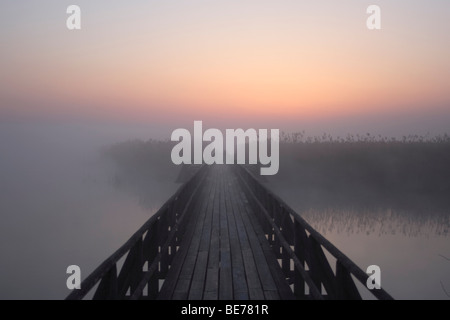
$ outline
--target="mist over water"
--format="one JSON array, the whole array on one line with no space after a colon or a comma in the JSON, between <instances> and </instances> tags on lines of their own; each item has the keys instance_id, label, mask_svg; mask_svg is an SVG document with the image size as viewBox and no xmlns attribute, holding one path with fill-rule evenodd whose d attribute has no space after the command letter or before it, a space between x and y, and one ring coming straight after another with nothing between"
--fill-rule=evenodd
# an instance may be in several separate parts
<instances>
[{"instance_id":1,"label":"mist over water","mask_svg":"<svg viewBox=\"0 0 450 320\"><path fill-rule=\"evenodd\" d=\"M365 271L367 267L374 264L381 267L382 287L397 299L447 299L450 286L449 240L450 222L450 207L448 199L449 179L450 172L447 165L450 150L447 141L441 143L413 142L346 142L338 143L316 142L285 145L279 176L267 177L265 184L315 228ZM365 290L360 290L364 298L373 297Z\"/></svg>"},{"instance_id":2,"label":"mist over water","mask_svg":"<svg viewBox=\"0 0 450 320\"><path fill-rule=\"evenodd\" d=\"M159 142L148 138L166 139L166 131L133 126L127 127L75 125L0 124L0 131L0 262L0 299L63 299L69 292L66 286L66 267L73 264L80 265L83 280L105 259L122 245L180 186L175 182L180 170L170 160L171 142ZM445 163L449 151L436 149L438 156L422 161L418 155L405 167L401 162L399 167L393 166L395 157L387 161L385 156L363 158L364 152L345 153L345 157L340 158L339 153L346 148L309 150L301 152L293 146L282 145L280 157L280 172L276 176L264 178L264 183L284 200L313 226L363 269L372 264L380 265L382 272L382 285L394 298L443 299L448 298L443 289L450 290L450 267L449 231L450 208L446 195L448 170L441 170L439 163ZM423 166L413 167L417 158L434 169L430 171ZM407 177L412 167L415 178Z\"/></svg>"},{"instance_id":3,"label":"mist over water","mask_svg":"<svg viewBox=\"0 0 450 320\"><path fill-rule=\"evenodd\" d=\"M375 1L381 12L381 30L368 30L368 1L253 1L221 0L196 2L188 1L76 1L81 17L71 16L68 1L2 1L0 5L0 285L0 299L59 299L68 296L66 266L79 264L83 279L132 235L176 190L179 168L171 165L169 136L177 127L192 130L194 121L201 120L207 128L232 129L239 128L276 129L292 132L306 130L308 135L321 135L324 131L339 140L349 134L396 136L415 134L430 137L448 132L450 125L450 22L450 1ZM263 181L362 268L377 263L382 269L382 285L396 298L450 298L450 248L449 243L450 189L450 139L443 144L379 143L329 143L327 134L324 143L284 144L278 174ZM80 20L80 29L70 30L71 19ZM162 144L148 139L167 140Z\"/></svg>"},{"instance_id":4,"label":"mist over water","mask_svg":"<svg viewBox=\"0 0 450 320\"><path fill-rule=\"evenodd\" d=\"M63 299L69 292L66 286L66 267L73 264L80 265L83 279L105 259L124 243L164 202L175 190L176 184L170 181L163 185L156 183L148 191L153 195L144 205L134 193L116 185L113 180L117 171L114 164L102 155L102 147L133 137L143 137L142 131L72 125L6 125L0 124L0 211L1 215L0 234L0 299Z\"/></svg>"}]
</instances>

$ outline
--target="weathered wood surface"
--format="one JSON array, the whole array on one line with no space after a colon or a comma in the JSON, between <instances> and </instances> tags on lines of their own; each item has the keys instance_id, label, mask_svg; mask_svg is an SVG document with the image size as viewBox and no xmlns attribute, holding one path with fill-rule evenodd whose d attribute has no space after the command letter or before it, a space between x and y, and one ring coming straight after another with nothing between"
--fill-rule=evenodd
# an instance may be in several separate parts
<instances>
[{"instance_id":1,"label":"weathered wood surface","mask_svg":"<svg viewBox=\"0 0 450 320\"><path fill-rule=\"evenodd\" d=\"M198 219L192 226L194 230L190 239L185 238L181 245L186 253L177 255L169 272L159 295L158 299L226 299L291 299L296 298L282 274L281 268L271 250L260 227L255 222L254 214L245 199L245 195L233 170L227 166L216 166L210 168L201 190L202 199L194 210L198 210Z\"/></svg>"},{"instance_id":2,"label":"weathered wood surface","mask_svg":"<svg viewBox=\"0 0 450 320\"><path fill-rule=\"evenodd\" d=\"M93 299L184 299L206 300L289 299L362 299L354 279L365 285L368 276L357 266L275 195L259 182L250 171L241 166L216 165L202 167L164 204L162 208L139 229L127 242L82 282L81 289L72 292L67 299L81 299L91 292ZM382 289L370 292L378 299L393 299ZM120 269L118 261L126 257Z\"/></svg>"}]
</instances>

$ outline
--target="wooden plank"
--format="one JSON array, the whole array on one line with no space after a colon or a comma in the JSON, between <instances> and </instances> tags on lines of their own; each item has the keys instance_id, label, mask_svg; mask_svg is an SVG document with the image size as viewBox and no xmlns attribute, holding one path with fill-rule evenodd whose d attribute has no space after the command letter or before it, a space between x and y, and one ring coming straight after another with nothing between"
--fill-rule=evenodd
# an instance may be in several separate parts
<instances>
[{"instance_id":1,"label":"wooden plank","mask_svg":"<svg viewBox=\"0 0 450 320\"><path fill-rule=\"evenodd\" d=\"M209 268L207 269L205 286L204 299L205 300L217 300L218 298L219 272L219 268L217 267L215 268Z\"/></svg>"},{"instance_id":2,"label":"wooden plank","mask_svg":"<svg viewBox=\"0 0 450 320\"><path fill-rule=\"evenodd\" d=\"M292 251L288 251L294 263L296 270L301 274L303 278L310 288L310 294L316 299L322 300L323 298L319 291L315 285L309 273L305 271L305 270L301 263ZM261 210L268 218L269 214L257 200L255 195L252 194L244 179L241 179L241 184L251 200L254 203L257 210ZM273 221L270 218L270 223L274 225L275 230L274 231L279 237L283 237L281 233L275 225ZM290 246L287 243L283 242L282 243L286 250L291 250Z\"/></svg>"},{"instance_id":3,"label":"wooden plank","mask_svg":"<svg viewBox=\"0 0 450 320\"><path fill-rule=\"evenodd\" d=\"M261 289L263 288L253 288L249 287L249 299L252 300L263 300L265 299L263 290Z\"/></svg>"},{"instance_id":4,"label":"wooden plank","mask_svg":"<svg viewBox=\"0 0 450 320\"><path fill-rule=\"evenodd\" d=\"M209 300L218 300L219 280L219 273L220 251L220 211L219 213L220 207L220 197L218 192L216 191L213 203L212 216L212 225L209 251L208 260L208 266L206 274L206 279L204 293L204 299ZM214 174L213 178L215 179L219 178L216 166L211 168ZM220 188L219 184L217 187Z\"/></svg>"},{"instance_id":5,"label":"wooden plank","mask_svg":"<svg viewBox=\"0 0 450 320\"><path fill-rule=\"evenodd\" d=\"M220 184L220 250L220 262L219 285L219 300L231 300L233 297L233 286L231 266L230 239L229 234L228 219L229 211L226 205L225 193L227 186L226 182L227 174L226 168L221 167Z\"/></svg>"},{"instance_id":6,"label":"wooden plank","mask_svg":"<svg viewBox=\"0 0 450 320\"><path fill-rule=\"evenodd\" d=\"M188 293L191 282L191 279L180 279L180 277L177 281L177 283L174 291L172 297L173 300L186 300L188 296Z\"/></svg>"},{"instance_id":7,"label":"wooden plank","mask_svg":"<svg viewBox=\"0 0 450 320\"><path fill-rule=\"evenodd\" d=\"M243 265L242 266L234 264L232 267L233 289L233 291L234 299L241 300L245 300L249 299L249 294L247 286L247 279L245 273L244 263L243 260L239 263Z\"/></svg>"},{"instance_id":8,"label":"wooden plank","mask_svg":"<svg viewBox=\"0 0 450 320\"><path fill-rule=\"evenodd\" d=\"M199 201L201 209L201 212L198 218L194 233L192 237L186 257L183 263L182 269L178 277L178 282L175 288L174 293L179 298L184 300L188 298L190 289L191 282L193 278L194 272L195 267L198 256L202 233L204 226L205 217L210 209L210 204L207 200L209 199L209 194L213 192L211 183L205 185L206 192L202 193L201 201Z\"/></svg>"},{"instance_id":9,"label":"wooden plank","mask_svg":"<svg viewBox=\"0 0 450 320\"><path fill-rule=\"evenodd\" d=\"M228 215L229 213L227 209L225 195L225 190L227 186L225 179L225 174L222 170L222 174L220 177L220 192L219 194L220 198L219 202L219 206L220 238L220 250L230 250L230 245L228 227Z\"/></svg>"},{"instance_id":10,"label":"wooden plank","mask_svg":"<svg viewBox=\"0 0 450 320\"><path fill-rule=\"evenodd\" d=\"M214 183L210 181L209 182L207 182L212 184L212 188L208 198L207 200L209 205L208 206L208 210L205 218L204 227L202 233L201 244L200 242L199 252L204 252L208 253L209 249L211 236L212 226L212 219L213 205L212 205L216 194L217 184L215 181Z\"/></svg>"},{"instance_id":11,"label":"wooden plank","mask_svg":"<svg viewBox=\"0 0 450 320\"><path fill-rule=\"evenodd\" d=\"M233 286L231 266L231 255L229 250L221 250L220 272L219 299L222 300L229 300L233 299Z\"/></svg>"},{"instance_id":12,"label":"wooden plank","mask_svg":"<svg viewBox=\"0 0 450 320\"><path fill-rule=\"evenodd\" d=\"M189 246L189 241L185 238L183 243L182 243L178 252L168 273L160 292L159 293L157 299L164 300L171 299L177 283L179 273L180 273L183 265L184 259L187 253ZM188 229L185 233L186 237L189 232Z\"/></svg>"},{"instance_id":13,"label":"wooden plank","mask_svg":"<svg viewBox=\"0 0 450 320\"><path fill-rule=\"evenodd\" d=\"M201 213L199 217L196 225L195 230L190 243L187 255L183 264L183 267L179 275L179 279L183 279L190 280L193 274L198 254L198 252L201 240L202 232L204 227L205 217L207 215L207 211L209 210L207 201L203 201L201 204Z\"/></svg>"},{"instance_id":14,"label":"wooden plank","mask_svg":"<svg viewBox=\"0 0 450 320\"><path fill-rule=\"evenodd\" d=\"M256 223L253 215L249 215L250 220L255 231L258 237L260 244L263 249L267 264L272 275L279 293L280 298L284 300L290 300L295 298L292 291L287 283L286 278L280 267L275 255L274 255L273 251L268 244L261 226Z\"/></svg>"},{"instance_id":15,"label":"wooden plank","mask_svg":"<svg viewBox=\"0 0 450 320\"><path fill-rule=\"evenodd\" d=\"M198 255L197 260L195 266L193 278L188 298L191 300L199 300L203 298L203 293L205 285L208 261L210 241L211 237L212 226L212 222L213 204L216 193L217 185L217 180L213 182L209 181L212 184L211 191L207 200L208 202L208 209L206 213L203 229L200 242Z\"/></svg>"},{"instance_id":16,"label":"wooden plank","mask_svg":"<svg viewBox=\"0 0 450 320\"><path fill-rule=\"evenodd\" d=\"M198 252L198 255L194 273L189 293L188 300L201 300L203 296L203 292L205 284L206 278L207 265L208 257L208 252L204 251Z\"/></svg>"},{"instance_id":17,"label":"wooden plank","mask_svg":"<svg viewBox=\"0 0 450 320\"><path fill-rule=\"evenodd\" d=\"M273 290L269 291L264 291L264 296L266 300L280 300L280 297L277 291L276 290Z\"/></svg>"},{"instance_id":18,"label":"wooden plank","mask_svg":"<svg viewBox=\"0 0 450 320\"><path fill-rule=\"evenodd\" d=\"M277 260L276 260L275 256L270 248L265 248L264 251L265 257L271 273L272 273L275 283L277 287L280 299L285 300L294 300L295 297L286 280L285 276L281 270Z\"/></svg>"},{"instance_id":19,"label":"wooden plank","mask_svg":"<svg viewBox=\"0 0 450 320\"><path fill-rule=\"evenodd\" d=\"M241 203L243 211L241 211L244 224L246 228L249 239L250 244L256 264L261 283L264 291L268 291L277 290L277 287L275 283L272 275L269 268L262 249L261 244L256 235L254 227L256 226L250 221L249 214L251 214L251 210L249 205ZM242 190L240 194L242 200Z\"/></svg>"},{"instance_id":20,"label":"wooden plank","mask_svg":"<svg viewBox=\"0 0 450 320\"><path fill-rule=\"evenodd\" d=\"M166 300L171 299L178 279L178 276L181 271L185 257L187 253L189 246L189 240L186 239L189 233L188 229L185 234L184 242L181 245L171 267L168 273L161 290L158 295L158 299L162 300Z\"/></svg>"},{"instance_id":21,"label":"wooden plank","mask_svg":"<svg viewBox=\"0 0 450 320\"><path fill-rule=\"evenodd\" d=\"M220 259L219 253L220 251L220 241L219 237L220 227L220 222L219 211L220 209L218 192L216 192L212 211L212 224L210 244L208 264L208 268L218 268Z\"/></svg>"},{"instance_id":22,"label":"wooden plank","mask_svg":"<svg viewBox=\"0 0 450 320\"><path fill-rule=\"evenodd\" d=\"M160 210L158 217L145 224L147 230L142 228L123 247L130 251L120 272L96 270L96 281L102 279L95 297L125 298L125 292L131 289L131 299L151 298L194 299L288 299L303 296L305 282L310 286L310 297L322 299L319 290L322 282L330 298L361 298L351 275L363 282L366 276L363 271L298 216L278 198L252 177L242 173L242 181L230 166L214 166L202 171L202 175L189 184ZM337 260L335 277L321 246L328 250ZM113 256L112 262L127 252L121 248ZM158 277L165 280L162 290L158 295ZM373 294L380 298L391 298L388 294L382 291ZM150 271L142 272L143 262L148 262ZM142 297L142 291L147 284L148 296ZM174 231L176 219L183 218ZM145 230L147 234L143 242L141 234ZM295 297L289 285L294 283ZM180 246L176 251L175 236ZM310 270L304 271L306 261ZM276 258L281 258L281 268ZM292 262L296 270L291 271ZM108 267L116 265L103 263Z\"/></svg>"},{"instance_id":23,"label":"wooden plank","mask_svg":"<svg viewBox=\"0 0 450 320\"><path fill-rule=\"evenodd\" d=\"M245 207L247 214L244 218L244 223L254 230L255 238L255 242L252 248L258 256L262 253L262 257L258 257L262 265L258 264L261 273L265 278L261 279L263 285L264 291L270 291L277 290L282 299L294 299L293 293L289 286L274 254L267 241L262 227L258 222L249 205L245 205ZM240 194L242 200L246 196L242 191ZM271 277L265 277L268 272Z\"/></svg>"},{"instance_id":24,"label":"wooden plank","mask_svg":"<svg viewBox=\"0 0 450 320\"><path fill-rule=\"evenodd\" d=\"M196 229L195 226L202 223L204 219L198 219L198 215L194 214L197 212L201 212L203 210L197 210L201 204L199 201L197 205L194 209L194 213L191 218L187 221L187 225L188 225L183 237L182 243L180 244L180 248L176 254L171 267L168 273L163 286L158 296L158 299L166 300L167 299L171 299L176 287L178 279L183 267L185 259L190 247L190 243ZM200 192L199 196L202 196L203 192ZM204 192L205 189L201 190Z\"/></svg>"},{"instance_id":25,"label":"wooden plank","mask_svg":"<svg viewBox=\"0 0 450 320\"><path fill-rule=\"evenodd\" d=\"M243 249L242 251L243 255L243 259L245 267L245 272L249 294L249 298L253 300L255 299L260 300L258 299L263 299L263 289L260 281L258 272L255 260L254 261L253 253L251 249Z\"/></svg>"},{"instance_id":26,"label":"wooden plank","mask_svg":"<svg viewBox=\"0 0 450 320\"><path fill-rule=\"evenodd\" d=\"M232 179L228 178L226 181L226 187L225 200L227 208L228 226L230 246L232 270L233 295L235 300L249 300L249 295L247 285L247 280L245 277L245 271L244 262L242 256L241 245L240 245L234 209L230 199L231 195L231 188L234 187Z\"/></svg>"},{"instance_id":27,"label":"wooden plank","mask_svg":"<svg viewBox=\"0 0 450 320\"><path fill-rule=\"evenodd\" d=\"M230 190L230 203L233 209L238 237L244 266L245 278L247 283L249 300L260 300L264 299L263 289L259 277L258 272L246 230L242 216L241 209L236 192L237 184L237 177L233 177L233 184Z\"/></svg>"},{"instance_id":28,"label":"wooden plank","mask_svg":"<svg viewBox=\"0 0 450 320\"><path fill-rule=\"evenodd\" d=\"M147 232L151 225L163 215L167 211L167 207L177 196L186 192L186 184L185 186L180 187L176 193L148 220L117 250L109 257L105 260L82 282L81 289L74 291L65 298L68 300L79 300L83 298L111 268L114 265L125 255L129 252L131 248L142 235ZM138 286L140 290L136 290L136 296L146 285L153 273L145 273ZM197 187L187 184L191 187L189 191L190 197L186 200L189 204L191 200L190 198L195 196L200 182ZM193 178L196 182L200 181L205 177L203 169L200 174ZM156 263L152 265L156 266Z\"/></svg>"}]
</instances>

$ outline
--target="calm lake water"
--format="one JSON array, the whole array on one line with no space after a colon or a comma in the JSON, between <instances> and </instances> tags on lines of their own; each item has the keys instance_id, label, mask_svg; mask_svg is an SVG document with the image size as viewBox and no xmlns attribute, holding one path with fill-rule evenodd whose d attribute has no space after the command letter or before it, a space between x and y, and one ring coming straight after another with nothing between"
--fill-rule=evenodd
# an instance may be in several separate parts
<instances>
[{"instance_id":1,"label":"calm lake water","mask_svg":"<svg viewBox=\"0 0 450 320\"><path fill-rule=\"evenodd\" d=\"M77 127L56 127L48 128L24 126L0 126L0 281L0 299L61 299L68 295L66 267L75 264L80 266L84 278L105 259L122 245L168 198L179 186L171 181L155 183L148 191L151 197L144 202L126 188L118 188L112 183L115 172L114 166L102 157L99 151L101 146L117 141L118 136L107 132Z\"/></svg>"},{"instance_id":2,"label":"calm lake water","mask_svg":"<svg viewBox=\"0 0 450 320\"><path fill-rule=\"evenodd\" d=\"M436 212L416 212L387 208L311 208L305 209L301 199L301 192L291 185L287 188L280 183L276 189L278 193L290 206L304 217L308 222L365 271L369 265L378 265L381 269L381 285L386 290L396 299L450 299L446 292L450 294L450 259L450 223L450 209L443 208ZM371 294L364 290L364 298L373 298Z\"/></svg>"},{"instance_id":3,"label":"calm lake water","mask_svg":"<svg viewBox=\"0 0 450 320\"><path fill-rule=\"evenodd\" d=\"M118 187L113 183L116 170L112 164L100 156L99 147L118 140L117 136L100 134L77 127L51 129L0 126L0 220L0 299L62 299L69 293L66 285L66 267L73 264L81 266L82 278L86 276L135 232L166 200L179 186L172 181L157 181L146 183L146 198L141 198L127 186ZM335 208L303 208L299 195L299 190L279 184L270 186L308 221L363 269L372 264L380 265L382 273L382 286L397 299L449 299L444 290L450 291L450 262L443 257L450 258L449 211L444 209L439 212L413 212L389 209Z\"/></svg>"}]
</instances>

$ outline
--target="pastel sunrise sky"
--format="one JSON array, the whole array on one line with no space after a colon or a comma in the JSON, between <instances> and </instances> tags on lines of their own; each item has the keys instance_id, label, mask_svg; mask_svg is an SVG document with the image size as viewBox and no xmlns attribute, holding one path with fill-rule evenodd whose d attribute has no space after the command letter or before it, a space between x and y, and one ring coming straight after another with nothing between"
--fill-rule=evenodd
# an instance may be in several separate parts
<instances>
[{"instance_id":1,"label":"pastel sunrise sky","mask_svg":"<svg viewBox=\"0 0 450 320\"><path fill-rule=\"evenodd\" d=\"M395 134L397 129L408 133L422 132L443 133L450 125L450 0L371 1L351 0L338 1L270 0L207 0L47 1L0 1L0 122L23 121L83 121L192 127L192 120L202 120L209 125L232 127L247 125L296 130L315 129L322 132L370 130L378 134ZM71 4L80 5L82 15L82 30L70 32L66 27L66 7ZM372 32L366 28L367 8L371 3L381 6L382 30Z\"/></svg>"}]
</instances>

